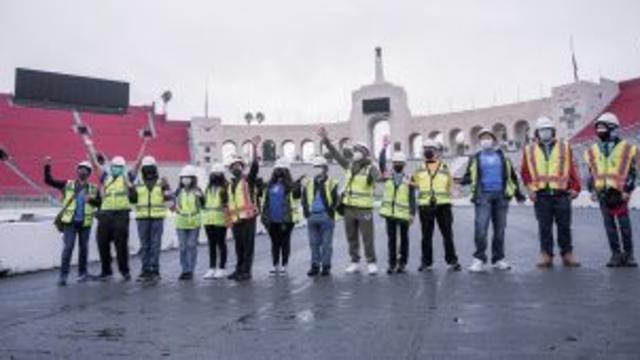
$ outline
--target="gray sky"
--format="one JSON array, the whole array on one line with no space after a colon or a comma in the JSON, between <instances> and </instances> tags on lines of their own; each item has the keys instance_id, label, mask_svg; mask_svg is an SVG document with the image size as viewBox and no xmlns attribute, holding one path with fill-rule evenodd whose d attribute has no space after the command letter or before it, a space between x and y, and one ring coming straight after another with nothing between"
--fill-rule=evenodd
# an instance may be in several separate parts
<instances>
[{"instance_id":1,"label":"gray sky","mask_svg":"<svg viewBox=\"0 0 640 360\"><path fill-rule=\"evenodd\" d=\"M203 114L205 79L210 78L210 115L220 115L225 123L239 123L246 111L263 111L270 123L329 121L346 120L350 111L350 91L373 80L373 47L382 46L387 80L405 87L413 114L437 113L493 105L496 98L498 104L522 100L549 94L550 87L572 81L569 38L573 34L581 78L595 80L601 76L617 80L640 76L640 1L634 0L440 1L412 0L334 0L312 1L295 0L221 1L99 1L1 0L0 8L0 92L13 92L14 68L19 66L128 81L132 84L131 100L133 104L148 104L167 88L175 94L169 110L170 117L183 119Z\"/></svg>"}]
</instances>

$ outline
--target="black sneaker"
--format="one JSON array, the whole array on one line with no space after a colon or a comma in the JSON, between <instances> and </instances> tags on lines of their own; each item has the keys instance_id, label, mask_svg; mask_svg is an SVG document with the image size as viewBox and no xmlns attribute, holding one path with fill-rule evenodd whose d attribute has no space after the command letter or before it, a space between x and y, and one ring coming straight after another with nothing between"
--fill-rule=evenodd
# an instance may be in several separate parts
<instances>
[{"instance_id":1,"label":"black sneaker","mask_svg":"<svg viewBox=\"0 0 640 360\"><path fill-rule=\"evenodd\" d=\"M420 265L418 269L419 272L423 272L432 270L432 265L423 263L423 264Z\"/></svg>"},{"instance_id":2,"label":"black sneaker","mask_svg":"<svg viewBox=\"0 0 640 360\"><path fill-rule=\"evenodd\" d=\"M79 283L84 283L89 282L95 280L95 276L94 276L90 274L82 274L78 276L77 281Z\"/></svg>"},{"instance_id":3,"label":"black sneaker","mask_svg":"<svg viewBox=\"0 0 640 360\"><path fill-rule=\"evenodd\" d=\"M309 271L307 272L307 276L312 277L313 277L317 276L320 272L319 266L317 265L312 265Z\"/></svg>"},{"instance_id":4,"label":"black sneaker","mask_svg":"<svg viewBox=\"0 0 640 360\"><path fill-rule=\"evenodd\" d=\"M405 265L400 265L396 270L396 271L398 274L402 274L406 273L406 270Z\"/></svg>"},{"instance_id":5,"label":"black sneaker","mask_svg":"<svg viewBox=\"0 0 640 360\"><path fill-rule=\"evenodd\" d=\"M235 279L236 281L241 282L251 280L252 277L251 274L247 273L242 273L238 275L237 275Z\"/></svg>"},{"instance_id":6,"label":"black sneaker","mask_svg":"<svg viewBox=\"0 0 640 360\"><path fill-rule=\"evenodd\" d=\"M624 262L624 265L622 266L629 267L638 267L638 263L636 262L634 257L633 254L627 255L625 254L623 262Z\"/></svg>"},{"instance_id":7,"label":"black sneaker","mask_svg":"<svg viewBox=\"0 0 640 360\"><path fill-rule=\"evenodd\" d=\"M394 273L395 271L395 267L393 266L389 266L386 272L386 273L390 275Z\"/></svg>"},{"instance_id":8,"label":"black sneaker","mask_svg":"<svg viewBox=\"0 0 640 360\"><path fill-rule=\"evenodd\" d=\"M452 271L461 271L461 269L462 269L460 264L456 262L456 263L451 264L449 265L449 269Z\"/></svg>"},{"instance_id":9,"label":"black sneaker","mask_svg":"<svg viewBox=\"0 0 640 360\"><path fill-rule=\"evenodd\" d=\"M190 280L191 278L189 274L190 273L181 273L179 277L178 276L178 280Z\"/></svg>"},{"instance_id":10,"label":"black sneaker","mask_svg":"<svg viewBox=\"0 0 640 360\"><path fill-rule=\"evenodd\" d=\"M610 262L607 262L606 266L611 268L616 267L620 267L624 265L622 254L618 253L616 253L612 255L609 261Z\"/></svg>"},{"instance_id":11,"label":"black sneaker","mask_svg":"<svg viewBox=\"0 0 640 360\"><path fill-rule=\"evenodd\" d=\"M227 276L227 279L232 280L236 280L238 276L238 272L236 271L233 272Z\"/></svg>"},{"instance_id":12,"label":"black sneaker","mask_svg":"<svg viewBox=\"0 0 640 360\"><path fill-rule=\"evenodd\" d=\"M331 273L331 266L326 265L328 266L322 266L321 276L329 276Z\"/></svg>"},{"instance_id":13,"label":"black sneaker","mask_svg":"<svg viewBox=\"0 0 640 360\"><path fill-rule=\"evenodd\" d=\"M143 282L149 279L152 274L148 272L143 272L139 274L139 275L136 279L137 282Z\"/></svg>"},{"instance_id":14,"label":"black sneaker","mask_svg":"<svg viewBox=\"0 0 640 360\"><path fill-rule=\"evenodd\" d=\"M113 278L113 274L109 273L107 274L103 273L98 276L98 280L101 281L109 281Z\"/></svg>"},{"instance_id":15,"label":"black sneaker","mask_svg":"<svg viewBox=\"0 0 640 360\"><path fill-rule=\"evenodd\" d=\"M60 287L65 287L67 284L67 280L62 278L58 280L57 285Z\"/></svg>"},{"instance_id":16,"label":"black sneaker","mask_svg":"<svg viewBox=\"0 0 640 360\"><path fill-rule=\"evenodd\" d=\"M127 282L131 281L131 276L128 272L127 274L123 274L122 276L122 280L123 282Z\"/></svg>"}]
</instances>

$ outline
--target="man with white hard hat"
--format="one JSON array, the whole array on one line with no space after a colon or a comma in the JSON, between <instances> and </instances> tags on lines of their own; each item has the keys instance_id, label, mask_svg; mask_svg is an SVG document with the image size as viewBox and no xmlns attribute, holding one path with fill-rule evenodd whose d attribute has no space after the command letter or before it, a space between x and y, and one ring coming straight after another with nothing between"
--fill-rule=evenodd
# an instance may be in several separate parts
<instances>
[{"instance_id":1,"label":"man with white hard hat","mask_svg":"<svg viewBox=\"0 0 640 360\"><path fill-rule=\"evenodd\" d=\"M637 147L621 138L619 119L614 113L606 112L598 117L594 124L597 141L585 151L584 158L589 170L588 188L592 195L592 199L599 203L612 256L606 266L610 267L638 267L634 254L631 222L628 204L635 187L637 172Z\"/></svg>"},{"instance_id":2,"label":"man with white hard hat","mask_svg":"<svg viewBox=\"0 0 640 360\"><path fill-rule=\"evenodd\" d=\"M534 141L529 144L524 145L521 165L521 175L523 183L527 187L530 199L533 203L538 226L541 258L537 265L541 268L548 268L552 266L554 253L553 224L557 226L558 244L563 264L567 267L575 267L580 266L573 255L572 235L571 231L572 211L571 201L577 197L581 188L579 179L571 147L567 141L556 139L556 126L550 118L543 116L535 121Z\"/></svg>"},{"instance_id":3,"label":"man with white hard hat","mask_svg":"<svg viewBox=\"0 0 640 360\"><path fill-rule=\"evenodd\" d=\"M437 222L443 241L444 254L445 260L450 270L457 271L461 269L456 252L453 230L453 215L451 202L452 178L448 165L441 160L442 144L434 139L426 139L423 144L423 162L413 175L412 182L416 185L418 192L418 203L422 237L421 244L422 256L418 272L430 271L433 267L433 240L435 224Z\"/></svg>"},{"instance_id":4,"label":"man with white hard hat","mask_svg":"<svg viewBox=\"0 0 640 360\"><path fill-rule=\"evenodd\" d=\"M154 157L148 155L143 157L141 161L140 174L135 185L129 189L129 201L135 208L135 214L140 244L141 272L137 281L156 281L160 279L160 266L159 262L164 226L164 221L167 211L167 202L172 201L172 193L168 183L165 178L160 178L158 166Z\"/></svg>"},{"instance_id":5,"label":"man with white hard hat","mask_svg":"<svg viewBox=\"0 0 640 360\"><path fill-rule=\"evenodd\" d=\"M376 183L380 177L380 172L372 162L370 149L365 142L356 142L353 147L353 159L349 160L333 145L329 139L327 130L322 126L318 131L318 135L330 154L345 171L345 184L338 209L344 216L345 229L349 247L351 262L344 271L348 273L360 272L360 233L362 238L367 265L367 271L369 275L375 275L378 271L376 260L373 215L374 191Z\"/></svg>"},{"instance_id":6,"label":"man with white hard hat","mask_svg":"<svg viewBox=\"0 0 640 360\"><path fill-rule=\"evenodd\" d=\"M406 156L402 151L394 151L391 157L392 167L391 171L387 172L386 162L387 150L391 139L386 135L379 156L379 166L384 184L383 196L379 214L385 219L388 241L388 265L387 274L400 273L405 273L409 254L409 228L413 221L416 209L415 188L411 181L410 177L405 174ZM400 239L400 246L398 252L398 235Z\"/></svg>"},{"instance_id":7,"label":"man with white hard hat","mask_svg":"<svg viewBox=\"0 0 640 360\"><path fill-rule=\"evenodd\" d=\"M62 192L62 210L58 216L62 225L63 241L63 247L58 285L63 286L67 285L67 280L69 273L74 244L77 238L79 250L78 263L78 282L83 282L91 279L87 267L89 251L89 238L95 212L101 203L101 198L96 185L88 182L93 169L91 163L87 161L80 161L76 166L76 178L68 180L59 180L52 178L51 157L45 157L44 178L46 184L57 189Z\"/></svg>"}]
</instances>

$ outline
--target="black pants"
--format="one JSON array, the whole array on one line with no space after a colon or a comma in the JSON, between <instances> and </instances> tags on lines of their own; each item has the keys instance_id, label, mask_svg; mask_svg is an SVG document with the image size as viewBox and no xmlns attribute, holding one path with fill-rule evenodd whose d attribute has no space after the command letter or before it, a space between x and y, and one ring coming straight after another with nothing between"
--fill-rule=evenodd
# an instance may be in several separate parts
<instances>
[{"instance_id":1,"label":"black pants","mask_svg":"<svg viewBox=\"0 0 640 360\"><path fill-rule=\"evenodd\" d=\"M271 239L271 250L273 265L276 266L278 265L287 266L289 260L291 236L294 224L292 223L270 223L267 228L267 230Z\"/></svg>"},{"instance_id":2,"label":"black pants","mask_svg":"<svg viewBox=\"0 0 640 360\"><path fill-rule=\"evenodd\" d=\"M456 264L458 260L453 239L453 229L452 231L453 218L452 209L450 204L432 206L419 206L419 213L421 225L422 239L421 243L422 249L422 264L429 266L433 264L433 234L436 220L442 236L445 254L445 261L449 264Z\"/></svg>"},{"instance_id":3,"label":"black pants","mask_svg":"<svg viewBox=\"0 0 640 360\"><path fill-rule=\"evenodd\" d=\"M628 256L632 256L634 251L632 236L632 229L629 211L622 215L615 216L611 214L602 198L600 200L600 207L609 244L612 254L619 254L623 252Z\"/></svg>"},{"instance_id":4,"label":"black pants","mask_svg":"<svg viewBox=\"0 0 640 360\"><path fill-rule=\"evenodd\" d=\"M209 255L209 260L210 268L212 269L217 267L221 269L225 269L227 260L227 249L226 240L227 228L224 226L208 225L204 226L208 241ZM220 253L220 257L219 266L216 265L217 261L217 255L218 251Z\"/></svg>"},{"instance_id":5,"label":"black pants","mask_svg":"<svg viewBox=\"0 0 640 360\"><path fill-rule=\"evenodd\" d=\"M129 239L129 211L102 211L99 216L97 231L97 239L101 265L102 275L111 275L112 271L111 262L112 262L111 249L111 242L115 245L118 268L122 275L129 275L129 266L128 262L129 258L128 237Z\"/></svg>"},{"instance_id":6,"label":"black pants","mask_svg":"<svg viewBox=\"0 0 640 360\"><path fill-rule=\"evenodd\" d=\"M236 266L236 273L241 274L251 274L254 252L255 243L256 217L249 219L241 219L232 226L232 231L234 238L237 261Z\"/></svg>"},{"instance_id":7,"label":"black pants","mask_svg":"<svg viewBox=\"0 0 640 360\"><path fill-rule=\"evenodd\" d=\"M541 252L550 256L554 256L554 246L553 225L556 224L557 230L557 239L560 250L560 254L564 255L572 252L572 240L571 225L572 213L571 200L569 194L547 194L539 193L536 197L534 205L535 214L538 221L539 236Z\"/></svg>"},{"instance_id":8,"label":"black pants","mask_svg":"<svg viewBox=\"0 0 640 360\"><path fill-rule=\"evenodd\" d=\"M388 262L390 268L395 268L398 263L397 238L398 228L400 235L400 242L399 265L403 266L407 265L409 252L409 240L408 235L409 225L408 221L390 218L386 218L386 227L388 238Z\"/></svg>"}]
</instances>

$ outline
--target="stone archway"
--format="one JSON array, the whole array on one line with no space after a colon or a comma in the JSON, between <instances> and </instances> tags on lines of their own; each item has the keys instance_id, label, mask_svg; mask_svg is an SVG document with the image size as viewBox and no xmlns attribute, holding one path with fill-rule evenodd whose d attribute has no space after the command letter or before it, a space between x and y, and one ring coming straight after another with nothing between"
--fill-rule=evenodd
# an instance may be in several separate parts
<instances>
[{"instance_id":1,"label":"stone archway","mask_svg":"<svg viewBox=\"0 0 640 360\"><path fill-rule=\"evenodd\" d=\"M369 123L370 131L370 140L372 155L373 157L377 157L383 146L383 141L384 137L390 135L390 125L388 117L383 116L372 118ZM389 153L391 150L390 146L388 149Z\"/></svg>"},{"instance_id":2,"label":"stone archway","mask_svg":"<svg viewBox=\"0 0 640 360\"><path fill-rule=\"evenodd\" d=\"M527 120L518 120L513 127L513 133L514 145L516 149L520 149L529 142L530 138L530 126Z\"/></svg>"},{"instance_id":3,"label":"stone archway","mask_svg":"<svg viewBox=\"0 0 640 360\"><path fill-rule=\"evenodd\" d=\"M309 139L304 139L301 143L301 160L305 162L309 162L316 156L316 152L315 145L313 141Z\"/></svg>"},{"instance_id":4,"label":"stone archway","mask_svg":"<svg viewBox=\"0 0 640 360\"><path fill-rule=\"evenodd\" d=\"M237 146L235 142L231 140L227 140L222 143L221 150L222 158L224 162L232 156L237 154Z\"/></svg>"},{"instance_id":5,"label":"stone archway","mask_svg":"<svg viewBox=\"0 0 640 360\"><path fill-rule=\"evenodd\" d=\"M293 140L286 140L282 142L281 147L281 152L282 156L290 160L296 160L296 146Z\"/></svg>"},{"instance_id":6,"label":"stone archway","mask_svg":"<svg viewBox=\"0 0 640 360\"><path fill-rule=\"evenodd\" d=\"M465 135L463 131L458 128L454 128L449 133L449 146L451 155L461 156L465 154L466 150L464 140L465 142Z\"/></svg>"},{"instance_id":7,"label":"stone archway","mask_svg":"<svg viewBox=\"0 0 640 360\"><path fill-rule=\"evenodd\" d=\"M410 158L417 159L421 158L422 156L422 150L423 138L421 134L419 133L414 133L409 136L410 153L408 154Z\"/></svg>"}]
</instances>

